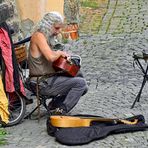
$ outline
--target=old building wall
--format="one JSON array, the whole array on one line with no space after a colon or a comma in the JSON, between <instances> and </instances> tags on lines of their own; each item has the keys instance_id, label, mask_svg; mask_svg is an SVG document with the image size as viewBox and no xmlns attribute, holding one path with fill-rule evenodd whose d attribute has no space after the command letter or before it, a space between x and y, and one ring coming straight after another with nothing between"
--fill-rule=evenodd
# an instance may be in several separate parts
<instances>
[{"instance_id":1,"label":"old building wall","mask_svg":"<svg viewBox=\"0 0 148 148\"><path fill-rule=\"evenodd\" d=\"M62 0L58 0L58 2L54 0L37 0L39 1L33 0L26 0L24 1L20 0L16 0L16 2L18 10L21 20L24 20L29 18L30 19L35 23L46 13L50 11L57 11L61 13L63 16L63 5L64 1Z\"/></svg>"},{"instance_id":2,"label":"old building wall","mask_svg":"<svg viewBox=\"0 0 148 148\"><path fill-rule=\"evenodd\" d=\"M45 13L52 11L57 11L61 13L63 16L63 6L64 2L63 0L59 0L58 3L54 0L37 0L39 1L33 0L26 0L24 1L20 0L16 0L16 4L20 18L21 22L22 31L25 37L29 35L31 30L34 25L35 24L43 17Z\"/></svg>"},{"instance_id":3,"label":"old building wall","mask_svg":"<svg viewBox=\"0 0 148 148\"><path fill-rule=\"evenodd\" d=\"M33 0L23 0L25 1L19 0L0 0L0 23L4 21L6 21L13 29L14 27L15 34L13 35L17 37L13 37L16 38L22 36L21 38L22 38L29 35L30 33L30 31L34 25L46 12L53 11L57 11L61 13L63 16L63 8L64 2L63 0L59 0L58 4L57 1L53 0L37 0L39 1ZM13 39L16 40L18 39Z\"/></svg>"}]
</instances>

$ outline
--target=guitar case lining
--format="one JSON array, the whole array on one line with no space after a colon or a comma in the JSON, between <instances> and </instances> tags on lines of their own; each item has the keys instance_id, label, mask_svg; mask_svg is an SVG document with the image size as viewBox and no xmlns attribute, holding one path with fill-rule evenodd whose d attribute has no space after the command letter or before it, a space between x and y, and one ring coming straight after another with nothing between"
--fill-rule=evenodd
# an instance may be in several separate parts
<instances>
[{"instance_id":1,"label":"guitar case lining","mask_svg":"<svg viewBox=\"0 0 148 148\"><path fill-rule=\"evenodd\" d=\"M132 121L135 119L138 119L138 122L135 124L129 124L119 123L103 122L94 122L88 127L68 127L64 128L62 127L58 128L51 125L50 120L50 116L47 120L47 131L50 136L54 136L57 141L63 144L68 145L79 145L86 144L92 141L102 139L108 136L108 135L122 133L133 132L146 130L148 127L147 123L146 125L145 123L145 120L143 115L139 115L128 118L123 119L125 120ZM100 119L100 116L86 115L76 115L74 116L83 117L99 117Z\"/></svg>"}]
</instances>

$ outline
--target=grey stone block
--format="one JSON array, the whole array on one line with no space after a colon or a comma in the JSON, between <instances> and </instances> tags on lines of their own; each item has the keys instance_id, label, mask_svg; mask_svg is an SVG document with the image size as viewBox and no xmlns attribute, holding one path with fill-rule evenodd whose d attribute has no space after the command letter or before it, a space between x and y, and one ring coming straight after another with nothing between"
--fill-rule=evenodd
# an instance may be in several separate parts
<instances>
[{"instance_id":1,"label":"grey stone block","mask_svg":"<svg viewBox=\"0 0 148 148\"><path fill-rule=\"evenodd\" d=\"M0 4L1 3L5 0L0 0Z\"/></svg>"},{"instance_id":2,"label":"grey stone block","mask_svg":"<svg viewBox=\"0 0 148 148\"><path fill-rule=\"evenodd\" d=\"M7 19L12 17L14 13L14 11L13 6L6 3L2 3L1 5L0 3L0 22L6 21Z\"/></svg>"},{"instance_id":3,"label":"grey stone block","mask_svg":"<svg viewBox=\"0 0 148 148\"><path fill-rule=\"evenodd\" d=\"M19 22L15 21L14 21L10 24L11 28L14 30L14 34L15 33L19 32Z\"/></svg>"},{"instance_id":4,"label":"grey stone block","mask_svg":"<svg viewBox=\"0 0 148 148\"><path fill-rule=\"evenodd\" d=\"M20 29L19 24L19 22L15 21L13 17L11 20L7 21L6 22L9 27L9 29L12 29L14 31L12 35L12 38L13 36L16 41L17 39L17 33L18 33Z\"/></svg>"}]
</instances>

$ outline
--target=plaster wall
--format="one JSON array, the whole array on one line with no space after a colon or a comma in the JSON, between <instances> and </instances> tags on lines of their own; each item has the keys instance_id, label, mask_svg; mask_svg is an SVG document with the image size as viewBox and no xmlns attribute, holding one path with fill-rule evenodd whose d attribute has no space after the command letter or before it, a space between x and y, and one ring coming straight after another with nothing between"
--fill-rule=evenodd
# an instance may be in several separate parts
<instances>
[{"instance_id":1,"label":"plaster wall","mask_svg":"<svg viewBox=\"0 0 148 148\"><path fill-rule=\"evenodd\" d=\"M24 20L29 18L31 20L35 23L46 13L50 11L57 11L61 13L63 16L63 10L64 0L16 0L16 3L17 7L20 17L21 20Z\"/></svg>"}]
</instances>

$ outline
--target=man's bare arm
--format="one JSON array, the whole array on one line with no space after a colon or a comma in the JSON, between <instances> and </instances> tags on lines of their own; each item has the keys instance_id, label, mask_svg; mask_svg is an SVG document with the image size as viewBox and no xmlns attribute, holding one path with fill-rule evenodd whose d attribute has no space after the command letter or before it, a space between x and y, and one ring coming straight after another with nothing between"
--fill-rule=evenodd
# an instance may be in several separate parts
<instances>
[{"instance_id":1,"label":"man's bare arm","mask_svg":"<svg viewBox=\"0 0 148 148\"><path fill-rule=\"evenodd\" d=\"M41 33L36 33L32 39L37 46L41 53L42 54L43 54L48 61L52 62L56 60L61 56L66 57L68 56L68 54L64 52L59 50L57 51L55 51L51 50L51 49L46 40L45 36Z\"/></svg>"}]
</instances>

